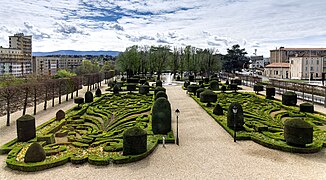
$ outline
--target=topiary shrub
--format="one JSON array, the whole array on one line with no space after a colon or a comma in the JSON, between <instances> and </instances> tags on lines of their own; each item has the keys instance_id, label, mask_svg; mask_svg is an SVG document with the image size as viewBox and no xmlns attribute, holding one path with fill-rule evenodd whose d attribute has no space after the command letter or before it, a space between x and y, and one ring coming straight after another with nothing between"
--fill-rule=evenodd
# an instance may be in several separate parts
<instances>
[{"instance_id":1,"label":"topiary shrub","mask_svg":"<svg viewBox=\"0 0 326 180\"><path fill-rule=\"evenodd\" d=\"M224 115L223 110L223 108L218 104L216 104L215 108L213 110L213 114L218 115Z\"/></svg>"},{"instance_id":2,"label":"topiary shrub","mask_svg":"<svg viewBox=\"0 0 326 180\"><path fill-rule=\"evenodd\" d=\"M166 89L163 87L159 86L155 88L154 91L154 95L155 95L160 91L166 92Z\"/></svg>"},{"instance_id":3,"label":"topiary shrub","mask_svg":"<svg viewBox=\"0 0 326 180\"><path fill-rule=\"evenodd\" d=\"M130 83L133 84L138 84L139 82L139 78L136 78L132 77L134 78L129 78L127 79L127 83L130 84Z\"/></svg>"},{"instance_id":4,"label":"topiary shrub","mask_svg":"<svg viewBox=\"0 0 326 180\"><path fill-rule=\"evenodd\" d=\"M205 84L208 84L210 79L208 78L210 77L204 77L204 79L203 79Z\"/></svg>"},{"instance_id":5,"label":"topiary shrub","mask_svg":"<svg viewBox=\"0 0 326 180\"><path fill-rule=\"evenodd\" d=\"M232 81L231 79L231 84L235 84L240 85L242 84L241 79L233 79Z\"/></svg>"},{"instance_id":6,"label":"topiary shrub","mask_svg":"<svg viewBox=\"0 0 326 180\"><path fill-rule=\"evenodd\" d=\"M127 91L130 91L131 94L131 91L135 91L136 89L136 83L128 83L126 84L127 88Z\"/></svg>"},{"instance_id":7,"label":"topiary shrub","mask_svg":"<svg viewBox=\"0 0 326 180\"><path fill-rule=\"evenodd\" d=\"M204 90L205 92L205 88L199 88L198 90L197 88L196 94L197 98L200 98L200 92L201 94Z\"/></svg>"},{"instance_id":8,"label":"topiary shrub","mask_svg":"<svg viewBox=\"0 0 326 180\"><path fill-rule=\"evenodd\" d=\"M88 91L85 93L85 103L88 103L93 102L93 96L92 92Z\"/></svg>"},{"instance_id":9,"label":"topiary shrub","mask_svg":"<svg viewBox=\"0 0 326 180\"><path fill-rule=\"evenodd\" d=\"M263 85L259 84L255 84L253 88L253 89L257 95L259 92L259 91L263 91L264 89Z\"/></svg>"},{"instance_id":10,"label":"topiary shrub","mask_svg":"<svg viewBox=\"0 0 326 180\"><path fill-rule=\"evenodd\" d=\"M199 80L198 83L199 85L203 85L204 81L203 80Z\"/></svg>"},{"instance_id":11,"label":"topiary shrub","mask_svg":"<svg viewBox=\"0 0 326 180\"><path fill-rule=\"evenodd\" d=\"M214 91L217 91L219 89L219 85L218 81L214 80L213 79L210 83L210 89Z\"/></svg>"},{"instance_id":12,"label":"topiary shrub","mask_svg":"<svg viewBox=\"0 0 326 180\"><path fill-rule=\"evenodd\" d=\"M145 85L149 86L149 82L146 81L146 83L145 81L143 85Z\"/></svg>"},{"instance_id":13,"label":"topiary shrub","mask_svg":"<svg viewBox=\"0 0 326 180\"><path fill-rule=\"evenodd\" d=\"M108 82L108 87L112 87L111 88L113 87L115 83L111 80Z\"/></svg>"},{"instance_id":14,"label":"topiary shrub","mask_svg":"<svg viewBox=\"0 0 326 180\"><path fill-rule=\"evenodd\" d=\"M74 103L77 104L78 104L78 108L80 108L80 104L83 104L84 102L84 98L80 97L76 97L75 99L74 97Z\"/></svg>"},{"instance_id":15,"label":"topiary shrub","mask_svg":"<svg viewBox=\"0 0 326 180\"><path fill-rule=\"evenodd\" d=\"M230 84L230 88L232 91L233 89L235 93L236 92L238 87L237 88L237 84L233 83L234 84Z\"/></svg>"},{"instance_id":16,"label":"topiary shrub","mask_svg":"<svg viewBox=\"0 0 326 180\"><path fill-rule=\"evenodd\" d=\"M16 120L17 132L17 139L18 141L27 142L27 141L36 137L35 121L35 117L27 114L22 116Z\"/></svg>"},{"instance_id":17,"label":"topiary shrub","mask_svg":"<svg viewBox=\"0 0 326 180\"><path fill-rule=\"evenodd\" d=\"M141 85L139 88L139 93L142 94L148 94L149 92L149 86L147 85Z\"/></svg>"},{"instance_id":18,"label":"topiary shrub","mask_svg":"<svg viewBox=\"0 0 326 180\"><path fill-rule=\"evenodd\" d=\"M24 160L25 163L30 163L41 162L45 160L46 156L46 154L43 148L39 143L35 142L33 142L28 148L25 155Z\"/></svg>"},{"instance_id":19,"label":"topiary shrub","mask_svg":"<svg viewBox=\"0 0 326 180\"><path fill-rule=\"evenodd\" d=\"M232 102L228 109L227 120L227 126L230 128L234 130L234 121L236 124L236 130L242 130L243 128L244 122L244 118L242 106L238 103L236 102ZM236 107L237 109L237 113L235 114L234 115L233 108Z\"/></svg>"},{"instance_id":20,"label":"topiary shrub","mask_svg":"<svg viewBox=\"0 0 326 180\"><path fill-rule=\"evenodd\" d=\"M199 89L199 86L196 84L192 84L187 87L188 92L194 93L195 96L196 94L197 89Z\"/></svg>"},{"instance_id":21,"label":"topiary shrub","mask_svg":"<svg viewBox=\"0 0 326 180\"><path fill-rule=\"evenodd\" d=\"M182 80L180 79L182 78L178 75L176 79L178 81Z\"/></svg>"},{"instance_id":22,"label":"topiary shrub","mask_svg":"<svg viewBox=\"0 0 326 180\"><path fill-rule=\"evenodd\" d=\"M162 87L162 81L161 80L157 80L156 83L156 87Z\"/></svg>"},{"instance_id":23,"label":"topiary shrub","mask_svg":"<svg viewBox=\"0 0 326 180\"><path fill-rule=\"evenodd\" d=\"M140 78L139 83L143 85L146 81L146 79L141 79Z\"/></svg>"},{"instance_id":24,"label":"topiary shrub","mask_svg":"<svg viewBox=\"0 0 326 180\"><path fill-rule=\"evenodd\" d=\"M138 127L133 127L126 130L123 135L123 154L124 156L131 155L136 155L144 153L147 151L147 132L142 129Z\"/></svg>"},{"instance_id":25,"label":"topiary shrub","mask_svg":"<svg viewBox=\"0 0 326 180\"><path fill-rule=\"evenodd\" d=\"M273 98L275 95L275 87L269 86L267 86L266 89L266 98L269 99L273 99Z\"/></svg>"},{"instance_id":26,"label":"topiary shrub","mask_svg":"<svg viewBox=\"0 0 326 180\"><path fill-rule=\"evenodd\" d=\"M221 91L224 92L225 92L227 88L224 84L221 88Z\"/></svg>"},{"instance_id":27,"label":"topiary shrub","mask_svg":"<svg viewBox=\"0 0 326 180\"><path fill-rule=\"evenodd\" d=\"M219 78L216 76L215 76L211 78L211 81L215 81L219 82Z\"/></svg>"},{"instance_id":28,"label":"topiary shrub","mask_svg":"<svg viewBox=\"0 0 326 180\"><path fill-rule=\"evenodd\" d=\"M154 103L152 110L152 130L154 134L166 134L171 131L171 107L169 102L166 98L160 97L162 98L158 98Z\"/></svg>"},{"instance_id":29,"label":"topiary shrub","mask_svg":"<svg viewBox=\"0 0 326 180\"><path fill-rule=\"evenodd\" d=\"M167 94L163 91L158 91L160 92L157 92L155 96L155 100L161 97L168 99L168 98Z\"/></svg>"},{"instance_id":30,"label":"topiary shrub","mask_svg":"<svg viewBox=\"0 0 326 180\"><path fill-rule=\"evenodd\" d=\"M200 101L204 103L207 103L208 108L211 104L209 103L215 103L217 100L217 94L216 94L211 90L206 90L200 93Z\"/></svg>"},{"instance_id":31,"label":"topiary shrub","mask_svg":"<svg viewBox=\"0 0 326 180\"><path fill-rule=\"evenodd\" d=\"M189 79L190 82L194 82L195 76L193 75L189 75L188 79Z\"/></svg>"},{"instance_id":32,"label":"topiary shrub","mask_svg":"<svg viewBox=\"0 0 326 180\"><path fill-rule=\"evenodd\" d=\"M121 78L121 81L126 81L126 79L123 75Z\"/></svg>"},{"instance_id":33,"label":"topiary shrub","mask_svg":"<svg viewBox=\"0 0 326 180\"><path fill-rule=\"evenodd\" d=\"M60 121L60 120L65 118L65 112L63 110L59 110L58 112L57 110L56 116L56 120L59 121Z\"/></svg>"},{"instance_id":34,"label":"topiary shrub","mask_svg":"<svg viewBox=\"0 0 326 180\"><path fill-rule=\"evenodd\" d=\"M287 144L295 146L303 147L307 144L309 144L313 142L313 128L310 124L306 122L301 118L293 118L295 119L290 119L285 121L284 126L284 137Z\"/></svg>"},{"instance_id":35,"label":"topiary shrub","mask_svg":"<svg viewBox=\"0 0 326 180\"><path fill-rule=\"evenodd\" d=\"M117 95L118 93L119 95L120 88L118 84L115 84L113 88L113 94Z\"/></svg>"},{"instance_id":36,"label":"topiary shrub","mask_svg":"<svg viewBox=\"0 0 326 180\"><path fill-rule=\"evenodd\" d=\"M99 89L98 87L95 93L96 97L100 97L102 94L100 87Z\"/></svg>"},{"instance_id":37,"label":"topiary shrub","mask_svg":"<svg viewBox=\"0 0 326 180\"><path fill-rule=\"evenodd\" d=\"M187 88L190 84L190 82L189 81L185 81L184 83L184 87Z\"/></svg>"},{"instance_id":38,"label":"topiary shrub","mask_svg":"<svg viewBox=\"0 0 326 180\"><path fill-rule=\"evenodd\" d=\"M226 83L224 84L229 85L229 80L226 80Z\"/></svg>"},{"instance_id":39,"label":"topiary shrub","mask_svg":"<svg viewBox=\"0 0 326 180\"><path fill-rule=\"evenodd\" d=\"M314 112L314 108L313 104L309 103L303 103L301 104L300 105L300 112L306 112L313 113Z\"/></svg>"},{"instance_id":40,"label":"topiary shrub","mask_svg":"<svg viewBox=\"0 0 326 180\"><path fill-rule=\"evenodd\" d=\"M289 91L285 92L282 96L282 104L289 106L295 106L297 102L297 94L291 91Z\"/></svg>"}]
</instances>

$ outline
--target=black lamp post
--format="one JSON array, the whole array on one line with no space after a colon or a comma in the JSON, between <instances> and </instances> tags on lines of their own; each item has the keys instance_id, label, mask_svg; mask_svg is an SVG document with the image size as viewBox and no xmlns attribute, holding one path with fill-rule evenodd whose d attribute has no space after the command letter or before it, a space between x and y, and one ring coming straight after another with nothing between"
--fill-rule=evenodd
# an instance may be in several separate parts
<instances>
[{"instance_id":1,"label":"black lamp post","mask_svg":"<svg viewBox=\"0 0 326 180\"><path fill-rule=\"evenodd\" d=\"M233 118L234 126L234 142L236 142L236 115L238 111L238 110L237 106L233 106L232 111L233 111L234 119Z\"/></svg>"},{"instance_id":2,"label":"black lamp post","mask_svg":"<svg viewBox=\"0 0 326 180\"><path fill-rule=\"evenodd\" d=\"M176 112L177 122L177 133L176 131L177 135L176 140L176 144L179 145L179 141L178 132L178 117L180 113L179 109L176 109L175 114Z\"/></svg>"}]
</instances>

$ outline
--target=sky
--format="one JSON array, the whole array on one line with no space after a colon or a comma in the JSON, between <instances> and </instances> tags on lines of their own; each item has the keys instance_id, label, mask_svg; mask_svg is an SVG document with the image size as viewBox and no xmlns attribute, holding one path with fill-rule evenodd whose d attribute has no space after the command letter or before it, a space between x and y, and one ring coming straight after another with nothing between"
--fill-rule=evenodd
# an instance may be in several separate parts
<instances>
[{"instance_id":1,"label":"sky","mask_svg":"<svg viewBox=\"0 0 326 180\"><path fill-rule=\"evenodd\" d=\"M288 0L284 1L274 0L21 0L17 1L9 0L0 0L0 46L8 47L9 36L20 32L33 36L33 52L46 52L60 50L110 50L123 51L128 47L134 45L168 45L172 48L189 45L201 48L214 48L218 52L223 54L235 44L239 44L241 48L245 48L249 55L253 55L256 49L258 55L269 57L270 50L280 46L287 47L326 47L326 30L325 26L326 14L326 2L322 0Z\"/></svg>"}]
</instances>

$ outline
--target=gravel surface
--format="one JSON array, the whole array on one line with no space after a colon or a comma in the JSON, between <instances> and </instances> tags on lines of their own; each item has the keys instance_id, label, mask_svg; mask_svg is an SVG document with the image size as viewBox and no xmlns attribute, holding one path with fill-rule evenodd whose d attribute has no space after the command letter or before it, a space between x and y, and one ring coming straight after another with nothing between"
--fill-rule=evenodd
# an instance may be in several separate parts
<instances>
[{"instance_id":1,"label":"gravel surface","mask_svg":"<svg viewBox=\"0 0 326 180\"><path fill-rule=\"evenodd\" d=\"M179 119L179 132L180 146L173 144L168 144L164 149L161 144L157 148L150 156L138 162L120 165L98 166L94 166L87 163L80 165L74 165L70 163L43 171L30 173L14 171L6 167L5 160L7 155L0 155L0 180L27 179L152 179L258 179L326 179L326 163L325 148L320 152L313 154L295 154L269 149L262 146L251 141L238 141L234 143L232 137L221 127L193 100L182 90L180 86L166 86L167 92L171 105L172 111L178 108L181 112ZM5 127L5 117L0 117L0 145L16 137L16 127L14 122L21 114L21 112L12 114L12 122L10 127ZM73 106L73 99L46 111L40 110L36 116L37 126L55 116L56 111L60 109L67 110ZM176 129L176 119L173 112L173 129Z\"/></svg>"}]
</instances>

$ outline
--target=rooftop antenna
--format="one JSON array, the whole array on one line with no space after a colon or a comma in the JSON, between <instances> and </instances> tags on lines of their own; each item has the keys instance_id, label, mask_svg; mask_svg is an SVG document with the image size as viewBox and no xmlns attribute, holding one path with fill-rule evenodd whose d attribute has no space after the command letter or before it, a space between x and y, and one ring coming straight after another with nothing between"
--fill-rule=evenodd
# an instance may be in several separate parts
<instances>
[{"instance_id":1,"label":"rooftop antenna","mask_svg":"<svg viewBox=\"0 0 326 180\"><path fill-rule=\"evenodd\" d=\"M253 53L256 57L257 53L257 49L255 49L255 52Z\"/></svg>"}]
</instances>

